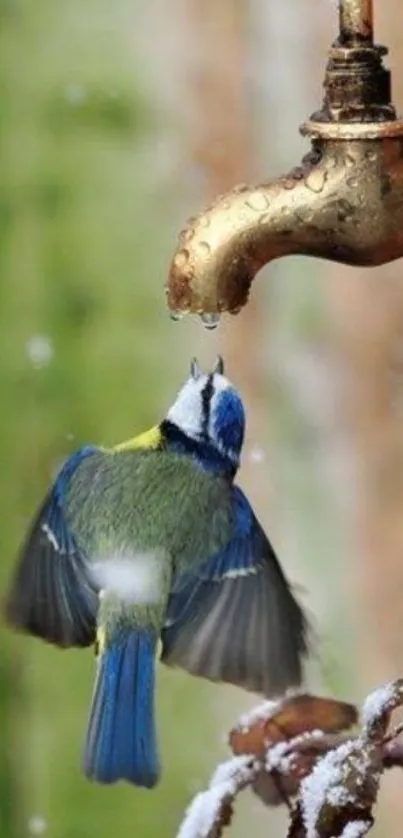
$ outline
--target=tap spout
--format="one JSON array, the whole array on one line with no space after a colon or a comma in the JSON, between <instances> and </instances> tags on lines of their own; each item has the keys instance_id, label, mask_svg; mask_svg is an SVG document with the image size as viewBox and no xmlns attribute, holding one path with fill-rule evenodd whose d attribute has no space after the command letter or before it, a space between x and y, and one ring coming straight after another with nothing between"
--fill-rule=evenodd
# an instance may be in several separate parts
<instances>
[{"instance_id":1,"label":"tap spout","mask_svg":"<svg viewBox=\"0 0 403 838\"><path fill-rule=\"evenodd\" d=\"M198 217L191 218L179 237L178 248L172 262L167 290L168 304L171 310L205 313L227 311L236 314L247 301L251 283L254 276L265 263L281 256L298 252L303 224L306 183L312 174L312 184L317 183L318 190L324 186L325 180L320 161L321 154L315 151L302 167L269 183L255 187L242 184L220 197Z\"/></svg>"},{"instance_id":2,"label":"tap spout","mask_svg":"<svg viewBox=\"0 0 403 838\"><path fill-rule=\"evenodd\" d=\"M219 198L203 213L190 221L179 237L178 247L172 261L166 290L168 304L172 311L204 314L237 313L247 301L252 281L259 270L270 261L291 254L300 254L357 266L376 266L403 256L403 120L398 119L391 100L391 75L382 63L388 49L373 44L372 0L339 0L339 36L330 48L324 83L325 94L321 109L313 114L300 130L311 138L311 149L299 165L287 175L258 186L239 186Z\"/></svg>"},{"instance_id":3,"label":"tap spout","mask_svg":"<svg viewBox=\"0 0 403 838\"><path fill-rule=\"evenodd\" d=\"M252 281L263 265L285 255L300 254L357 266L376 266L403 256L403 123L398 122L369 126L357 125L361 137L357 138L352 128L352 139L340 139L337 125L326 126L331 138L319 137L325 126L316 125L317 137L313 140L311 152L303 159L302 164L287 175L257 187L239 186L219 198L201 215L191 220L180 235L178 248L172 262L167 287L167 301L171 310L194 313L238 312L247 302ZM308 123L303 130L315 133L315 123Z\"/></svg>"}]
</instances>

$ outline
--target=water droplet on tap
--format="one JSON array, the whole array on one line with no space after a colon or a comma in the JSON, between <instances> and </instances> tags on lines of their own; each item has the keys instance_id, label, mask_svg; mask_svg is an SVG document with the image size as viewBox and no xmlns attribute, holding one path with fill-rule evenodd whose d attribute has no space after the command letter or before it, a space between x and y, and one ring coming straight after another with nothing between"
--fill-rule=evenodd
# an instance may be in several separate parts
<instances>
[{"instance_id":1,"label":"water droplet on tap","mask_svg":"<svg viewBox=\"0 0 403 838\"><path fill-rule=\"evenodd\" d=\"M181 239L184 243L188 243L194 238L195 232L193 226L189 226L183 230L181 234Z\"/></svg>"},{"instance_id":2,"label":"water droplet on tap","mask_svg":"<svg viewBox=\"0 0 403 838\"><path fill-rule=\"evenodd\" d=\"M208 242L204 241L200 241L199 243L198 241L198 246L199 254L203 257L205 258L209 256L211 251L211 248Z\"/></svg>"},{"instance_id":3,"label":"water droplet on tap","mask_svg":"<svg viewBox=\"0 0 403 838\"><path fill-rule=\"evenodd\" d=\"M184 315L184 313L183 312L179 310L175 310L171 309L169 313L171 320L175 321L179 321L183 319Z\"/></svg>"},{"instance_id":4,"label":"water droplet on tap","mask_svg":"<svg viewBox=\"0 0 403 838\"><path fill-rule=\"evenodd\" d=\"M187 265L189 258L189 252L185 247L177 252L176 257L175 255L174 261L175 267L179 269L183 269Z\"/></svg>"},{"instance_id":5,"label":"water droplet on tap","mask_svg":"<svg viewBox=\"0 0 403 838\"><path fill-rule=\"evenodd\" d=\"M268 201L266 196L261 192L255 192L250 196L246 202L247 206L254 210L258 211L262 211L266 209L268 205Z\"/></svg>"},{"instance_id":6,"label":"water droplet on tap","mask_svg":"<svg viewBox=\"0 0 403 838\"><path fill-rule=\"evenodd\" d=\"M220 320L220 313L208 313L204 312L206 313L201 314L201 319L204 327L209 330L212 330L218 327Z\"/></svg>"},{"instance_id":7,"label":"water droplet on tap","mask_svg":"<svg viewBox=\"0 0 403 838\"><path fill-rule=\"evenodd\" d=\"M323 189L325 185L327 178L327 172L322 169L313 169L307 176L305 180L305 184L309 190L315 193L320 193Z\"/></svg>"}]
</instances>

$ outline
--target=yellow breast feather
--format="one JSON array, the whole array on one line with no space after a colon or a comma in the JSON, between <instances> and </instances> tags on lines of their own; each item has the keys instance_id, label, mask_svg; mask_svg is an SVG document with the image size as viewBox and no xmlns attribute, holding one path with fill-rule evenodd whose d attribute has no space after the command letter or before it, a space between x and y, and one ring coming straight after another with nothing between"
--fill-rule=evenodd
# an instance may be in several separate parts
<instances>
[{"instance_id":1,"label":"yellow breast feather","mask_svg":"<svg viewBox=\"0 0 403 838\"><path fill-rule=\"evenodd\" d=\"M157 449L161 444L163 439L160 427L161 426L157 425L147 431L142 433L137 436L117 445L112 448L112 452L118 452L142 449Z\"/></svg>"}]
</instances>

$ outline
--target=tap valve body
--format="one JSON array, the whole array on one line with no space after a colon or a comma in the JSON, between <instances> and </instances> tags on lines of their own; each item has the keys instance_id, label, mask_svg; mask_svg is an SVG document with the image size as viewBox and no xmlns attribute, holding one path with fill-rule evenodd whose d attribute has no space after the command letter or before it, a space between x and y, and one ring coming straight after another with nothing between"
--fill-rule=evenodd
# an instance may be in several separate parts
<instances>
[{"instance_id":1,"label":"tap valve body","mask_svg":"<svg viewBox=\"0 0 403 838\"><path fill-rule=\"evenodd\" d=\"M311 118L317 121L360 122L375 122L396 119L396 113L391 101L391 73L383 65L382 57L389 51L385 47L365 44L343 45L338 39L330 49L325 78L325 97L322 110Z\"/></svg>"}]
</instances>

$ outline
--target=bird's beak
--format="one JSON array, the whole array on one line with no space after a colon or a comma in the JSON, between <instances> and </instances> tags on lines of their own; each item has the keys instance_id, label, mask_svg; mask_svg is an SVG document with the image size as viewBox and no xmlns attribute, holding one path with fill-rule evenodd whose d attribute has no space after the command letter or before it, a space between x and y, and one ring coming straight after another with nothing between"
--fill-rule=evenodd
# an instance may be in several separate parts
<instances>
[{"instance_id":1,"label":"bird's beak","mask_svg":"<svg viewBox=\"0 0 403 838\"><path fill-rule=\"evenodd\" d=\"M202 374L200 367L196 358L192 358L190 365L190 371L191 377L195 380L197 380Z\"/></svg>"},{"instance_id":2,"label":"bird's beak","mask_svg":"<svg viewBox=\"0 0 403 838\"><path fill-rule=\"evenodd\" d=\"M217 358L214 368L214 373L219 373L217 374L223 375L224 373L224 361L221 355L218 355Z\"/></svg>"}]
</instances>

